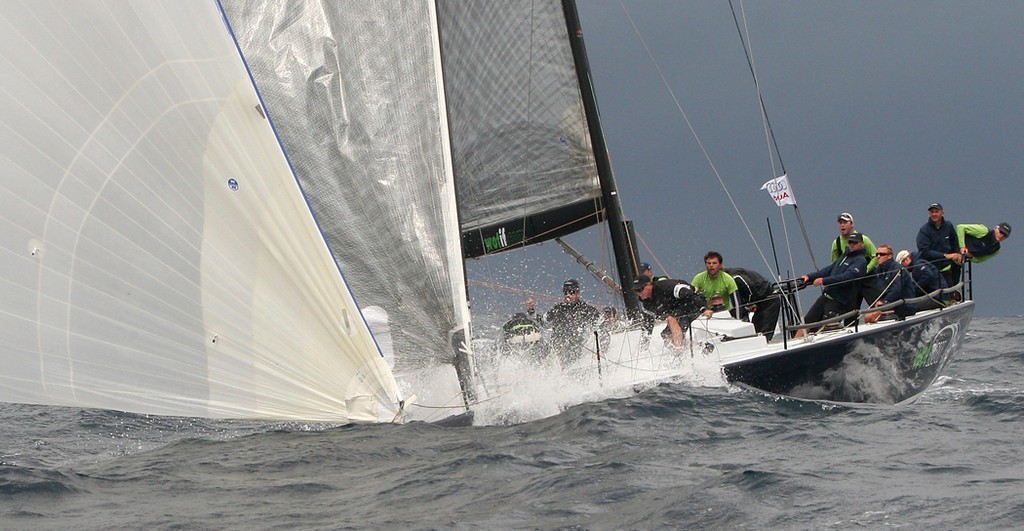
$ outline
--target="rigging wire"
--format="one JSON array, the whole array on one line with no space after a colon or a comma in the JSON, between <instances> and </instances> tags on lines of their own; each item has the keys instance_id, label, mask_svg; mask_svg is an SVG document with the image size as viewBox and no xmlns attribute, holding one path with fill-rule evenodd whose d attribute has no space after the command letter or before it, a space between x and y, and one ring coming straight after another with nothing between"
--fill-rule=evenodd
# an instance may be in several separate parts
<instances>
[{"instance_id":1,"label":"rigging wire","mask_svg":"<svg viewBox=\"0 0 1024 531\"><path fill-rule=\"evenodd\" d=\"M729 0L730 7L733 17L755 86L766 131L766 135L769 143L768 150L773 173L773 178L777 173L775 170L775 156L777 156L782 175L786 173L786 171L772 126L768 115L754 64L752 47L745 38L744 34L750 35L742 0L740 0L740 9L743 14L743 27L741 29L732 0Z\"/></svg>"},{"instance_id":2,"label":"rigging wire","mask_svg":"<svg viewBox=\"0 0 1024 531\"><path fill-rule=\"evenodd\" d=\"M766 142L772 169L772 179L781 173L775 171L772 146L774 146L774 154L778 159L782 175L787 175L787 171L784 166L776 137L769 118L753 59L752 43L749 37L750 33L744 7L743 0L739 0L743 23L742 31L738 20L735 8L730 0L730 7L740 40L744 50L755 87L765 128ZM817 270L817 265L812 246L800 213L799 208L794 202L793 206L813 265ZM795 266L784 211L784 205L779 205L791 267L795 270ZM745 34L748 39L743 39Z\"/></svg>"},{"instance_id":3,"label":"rigging wire","mask_svg":"<svg viewBox=\"0 0 1024 531\"><path fill-rule=\"evenodd\" d=\"M767 111L753 59L752 42L747 39L745 35L749 36L749 30L743 2L740 0L740 9L743 21L742 28L732 0L729 0L730 9L748 65L758 99L760 111L766 139L766 145L772 173L771 178L787 174L778 144ZM779 212L782 222L787 251L791 269L795 272L795 264L788 230L788 226L784 212L784 205L778 205ZM776 171L775 164L776 156L778 157L778 161L781 172ZM781 271L776 271L776 279L782 279Z\"/></svg>"},{"instance_id":4,"label":"rigging wire","mask_svg":"<svg viewBox=\"0 0 1024 531\"><path fill-rule=\"evenodd\" d=\"M524 295L533 299L556 303L562 300L561 297L549 294L526 289L509 286L495 282L481 280L471 279L466 282L472 286L476 286L489 289L495 291L501 291L520 295Z\"/></svg>"},{"instance_id":5,"label":"rigging wire","mask_svg":"<svg viewBox=\"0 0 1024 531\"><path fill-rule=\"evenodd\" d=\"M669 271L663 265L652 249L643 237L643 236L638 233L637 238L639 241L647 251L652 258L650 259L655 262L655 263L661 271L665 272Z\"/></svg>"},{"instance_id":6,"label":"rigging wire","mask_svg":"<svg viewBox=\"0 0 1024 531\"><path fill-rule=\"evenodd\" d=\"M770 270L773 270L766 257L763 250L757 241L725 182L696 131L665 75L663 70L653 55L647 43L622 0L619 0L619 4L626 16L634 32L637 36L649 59L657 72L670 96L713 173L719 182L723 190L766 267Z\"/></svg>"}]
</instances>

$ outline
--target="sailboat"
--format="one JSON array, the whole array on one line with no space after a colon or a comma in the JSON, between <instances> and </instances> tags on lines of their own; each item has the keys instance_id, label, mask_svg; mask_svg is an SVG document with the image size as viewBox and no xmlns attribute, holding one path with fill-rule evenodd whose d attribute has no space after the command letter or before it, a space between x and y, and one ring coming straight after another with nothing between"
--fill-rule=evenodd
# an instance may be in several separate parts
<instances>
[{"instance_id":1,"label":"sailboat","mask_svg":"<svg viewBox=\"0 0 1024 531\"><path fill-rule=\"evenodd\" d=\"M606 223L612 245L619 286L630 286L639 261L631 224L623 214L600 122L579 22L573 2L510 2L500 7L473 3L473 9L445 9L441 2L441 29L444 69L452 131L455 178L459 192L465 256L474 258L531 245L578 231L594 223ZM975 306L968 295L967 301L945 308L920 313L907 320L860 324L859 312L820 323L800 323L796 309L771 341L754 331L751 324L723 313L691 323L687 351L682 356L636 329L617 334L603 347L595 339L590 358L566 370L609 386L625 387L677 378L693 369L693 358L712 362L729 382L787 396L844 402L906 403L915 399L935 381L963 342ZM628 311L640 310L631 289L618 290ZM790 331L800 328L819 331L801 340L789 340ZM964 288L963 284L921 297L945 297ZM830 327L843 318L857 323L852 327ZM544 205L545 193L566 193ZM792 282L784 300L790 303L797 288ZM475 18L491 21L486 27L471 23ZM650 337L657 338L660 327Z\"/></svg>"},{"instance_id":2,"label":"sailboat","mask_svg":"<svg viewBox=\"0 0 1024 531\"><path fill-rule=\"evenodd\" d=\"M464 261L523 248L603 223L610 229L619 286L630 286L637 261L630 225L622 213L601 128L574 2L568 0L359 2L197 1L170 4L93 0L71 4L46 0L0 12L5 34L0 49L7 71L3 99L0 249L4 252L0 304L0 401L130 411L144 414L349 422L389 422L408 418L416 402L460 414L487 397L486 378L473 353ZM905 336L897 357L914 350L915 383L895 398L899 402L927 387L959 346L974 306L970 301L931 314L800 345L779 345L745 333L749 323L715 320L732 331L691 336L701 356L679 356L632 329L615 335L597 358L566 369L604 385L626 388L677 377L697 360L712 360L729 379L781 394L816 381L866 344L890 355L890 340ZM626 308L639 309L635 293L621 290Z\"/></svg>"},{"instance_id":3,"label":"sailboat","mask_svg":"<svg viewBox=\"0 0 1024 531\"><path fill-rule=\"evenodd\" d=\"M452 127L456 182L459 186L465 256L472 258L519 248L566 235L595 223L607 224L619 286L630 286L639 262L631 224L623 214L591 82L582 31L573 2L511 2L504 5L452 10L442 17L441 32ZM933 384L962 344L975 306L963 284L921 298L943 297L960 290L967 295L964 303L920 313L905 320L862 324L858 312L821 323L801 323L796 308L770 341L748 323L723 312L691 323L687 350L682 354L658 341L661 323L648 338L643 328L614 334L604 347L596 338L586 360L564 370L605 387L626 387L675 379L693 372L695 364L710 364L720 370L726 381L781 395L844 402L908 403ZM634 292L618 289L628 313L640 311ZM783 282L784 303L790 304L798 285ZM549 191L568 194L545 204L524 204L542 199ZM789 340L791 330L822 330L800 340ZM485 204L488 197L492 201L482 216L472 214L468 204ZM472 17L504 22L509 26L472 24ZM831 327L843 318L857 323L851 327ZM522 58L524 65L510 64L509 57ZM613 283L604 272L597 273L603 283ZM517 33L512 21L522 25Z\"/></svg>"}]
</instances>

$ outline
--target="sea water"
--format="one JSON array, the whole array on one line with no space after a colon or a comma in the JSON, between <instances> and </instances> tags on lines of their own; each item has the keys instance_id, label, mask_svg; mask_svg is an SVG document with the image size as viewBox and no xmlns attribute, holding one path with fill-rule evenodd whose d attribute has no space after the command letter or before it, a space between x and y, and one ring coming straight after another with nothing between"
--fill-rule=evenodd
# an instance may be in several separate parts
<instances>
[{"instance_id":1,"label":"sea water","mask_svg":"<svg viewBox=\"0 0 1024 531\"><path fill-rule=\"evenodd\" d=\"M623 396L610 396L564 408L537 404L490 413L490 425L452 428L419 422L403 425L343 426L180 419L103 411L0 404L0 529L561 529L663 529L686 528L818 529L878 528L1002 529L1019 527L1024 518L1024 318L976 318L961 351L938 382L915 403L903 406L846 406L788 399L714 383L663 382Z\"/></svg>"}]
</instances>

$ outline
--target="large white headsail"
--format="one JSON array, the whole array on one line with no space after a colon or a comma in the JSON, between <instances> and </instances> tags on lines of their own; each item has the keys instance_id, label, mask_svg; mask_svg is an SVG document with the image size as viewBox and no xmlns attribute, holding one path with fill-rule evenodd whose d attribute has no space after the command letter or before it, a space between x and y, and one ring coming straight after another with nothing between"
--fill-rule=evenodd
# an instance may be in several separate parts
<instances>
[{"instance_id":1,"label":"large white headsail","mask_svg":"<svg viewBox=\"0 0 1024 531\"><path fill-rule=\"evenodd\" d=\"M165 415L373 422L381 411L397 408L398 388L333 260L285 158L216 2L82 0L78 2L39 1L5 6L0 13L0 67L5 73L0 95L0 362L0 401L106 408Z\"/></svg>"}]
</instances>

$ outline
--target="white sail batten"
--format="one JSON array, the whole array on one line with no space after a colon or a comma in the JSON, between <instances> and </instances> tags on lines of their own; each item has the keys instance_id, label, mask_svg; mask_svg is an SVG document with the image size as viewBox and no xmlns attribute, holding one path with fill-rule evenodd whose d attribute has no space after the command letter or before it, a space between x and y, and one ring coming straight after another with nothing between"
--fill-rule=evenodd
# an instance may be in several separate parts
<instances>
[{"instance_id":1,"label":"white sail batten","mask_svg":"<svg viewBox=\"0 0 1024 531\"><path fill-rule=\"evenodd\" d=\"M6 77L0 93L0 220L0 362L0 401L103 408L164 415L328 421L375 421L398 408L398 388L330 253L281 148L216 2L115 2L88 0L74 3L44 1L7 5L0 14L0 61Z\"/></svg>"}]
</instances>

